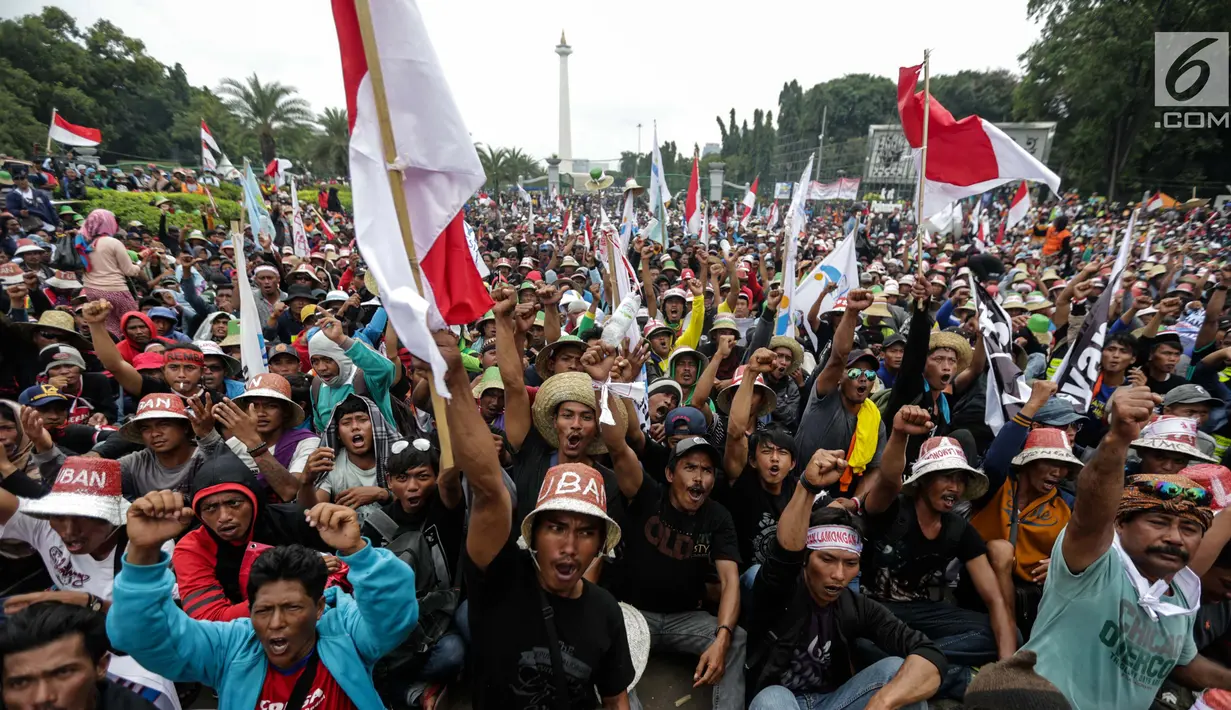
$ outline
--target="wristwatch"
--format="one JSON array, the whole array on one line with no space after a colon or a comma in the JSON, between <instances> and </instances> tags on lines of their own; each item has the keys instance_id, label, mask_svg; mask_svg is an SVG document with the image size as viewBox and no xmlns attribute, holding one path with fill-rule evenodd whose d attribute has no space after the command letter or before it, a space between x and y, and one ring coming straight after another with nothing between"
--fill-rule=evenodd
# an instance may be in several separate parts
<instances>
[{"instance_id":1,"label":"wristwatch","mask_svg":"<svg viewBox=\"0 0 1231 710\"><path fill-rule=\"evenodd\" d=\"M101 598L91 593L87 593L87 598L85 606L93 612L100 612L103 606L103 602Z\"/></svg>"}]
</instances>

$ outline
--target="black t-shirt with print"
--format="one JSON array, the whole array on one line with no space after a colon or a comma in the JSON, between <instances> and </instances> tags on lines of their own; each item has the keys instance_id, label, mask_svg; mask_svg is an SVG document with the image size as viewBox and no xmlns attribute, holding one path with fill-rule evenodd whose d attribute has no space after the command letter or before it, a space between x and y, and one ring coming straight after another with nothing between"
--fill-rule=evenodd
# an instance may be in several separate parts
<instances>
[{"instance_id":1,"label":"black t-shirt with print","mask_svg":"<svg viewBox=\"0 0 1231 710\"><path fill-rule=\"evenodd\" d=\"M697 610L704 593L704 584L717 560L740 561L736 532L730 513L719 503L707 499L696 514L686 514L675 509L669 501L667 490L649 477L643 477L642 486L635 497L625 503L622 541L617 559L603 575L617 599L647 611L669 613Z\"/></svg>"},{"instance_id":2,"label":"black t-shirt with print","mask_svg":"<svg viewBox=\"0 0 1231 710\"><path fill-rule=\"evenodd\" d=\"M399 501L392 501L381 509L398 525L395 538L409 532L418 531L425 537L432 554L432 562L437 580L444 580L447 586L458 586L457 570L467 507L461 501L452 511L441 501L438 488L426 501L423 507L414 514L406 512Z\"/></svg>"},{"instance_id":3,"label":"black t-shirt with print","mask_svg":"<svg viewBox=\"0 0 1231 710\"><path fill-rule=\"evenodd\" d=\"M843 643L838 632L835 606L831 604L821 607L810 601L810 612L807 631L799 637L800 643L792 651L790 661L779 679L779 683L795 693L829 693L837 689L830 679L829 669L833 656L833 643Z\"/></svg>"},{"instance_id":4,"label":"black t-shirt with print","mask_svg":"<svg viewBox=\"0 0 1231 710\"><path fill-rule=\"evenodd\" d=\"M909 601L929 599L929 587L940 581L949 562L955 558L964 563L987 553L986 544L976 530L962 516L952 513L943 514L940 532L935 539L926 539L914 515L915 498L902 494L882 513L867 516L867 533L862 565L862 585L865 593L879 601ZM903 506L911 506L905 513L910 523L899 541L891 539Z\"/></svg>"},{"instance_id":5,"label":"black t-shirt with print","mask_svg":"<svg viewBox=\"0 0 1231 710\"><path fill-rule=\"evenodd\" d=\"M479 570L464 553L462 564L469 596L469 618L472 632L471 659L474 667L473 706L476 710L555 710L555 683L536 571L530 553L509 542L484 572ZM621 609L610 592L584 581L582 594L576 600L544 592L553 612L565 672L569 682L569 707L576 710L600 707L594 691L605 698L621 694L632 681L634 676Z\"/></svg>"},{"instance_id":6,"label":"black t-shirt with print","mask_svg":"<svg viewBox=\"0 0 1231 710\"><path fill-rule=\"evenodd\" d=\"M756 471L746 466L744 471L734 484L728 484L724 479L715 487L713 495L731 514L737 535L742 569L765 562L771 541L776 538L777 522L792 496L798 479L793 473L786 476L777 495L772 494L762 486Z\"/></svg>"},{"instance_id":7,"label":"black t-shirt with print","mask_svg":"<svg viewBox=\"0 0 1231 710\"><path fill-rule=\"evenodd\" d=\"M520 449L514 456L509 473L516 487L515 509L513 517L515 529L524 517L536 507L538 496L547 472L558 460L558 451L550 446L534 426L532 425ZM613 519L622 524L619 515L621 498L615 473L612 469L595 461L592 466L603 476L608 504L608 513Z\"/></svg>"}]
</instances>

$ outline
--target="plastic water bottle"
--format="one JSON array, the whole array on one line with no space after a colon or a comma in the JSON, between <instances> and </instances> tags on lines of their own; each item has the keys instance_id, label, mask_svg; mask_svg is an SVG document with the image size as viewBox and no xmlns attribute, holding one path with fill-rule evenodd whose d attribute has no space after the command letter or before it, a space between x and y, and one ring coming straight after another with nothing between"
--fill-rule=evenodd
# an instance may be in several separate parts
<instances>
[{"instance_id":1,"label":"plastic water bottle","mask_svg":"<svg viewBox=\"0 0 1231 710\"><path fill-rule=\"evenodd\" d=\"M635 319L641 303L639 295L635 292L629 292L622 300L611 317L603 327L601 340L613 347L619 347Z\"/></svg>"}]
</instances>

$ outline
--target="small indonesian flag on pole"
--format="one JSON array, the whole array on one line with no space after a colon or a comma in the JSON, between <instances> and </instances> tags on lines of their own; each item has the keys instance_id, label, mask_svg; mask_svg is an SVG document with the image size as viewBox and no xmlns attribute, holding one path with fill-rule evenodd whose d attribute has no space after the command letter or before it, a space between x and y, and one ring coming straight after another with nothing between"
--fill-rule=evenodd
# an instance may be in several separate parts
<instances>
[{"instance_id":1,"label":"small indonesian flag on pole","mask_svg":"<svg viewBox=\"0 0 1231 710\"><path fill-rule=\"evenodd\" d=\"M699 235L702 227L702 214L700 208L699 169L698 159L695 154L684 208L687 231L689 235Z\"/></svg>"},{"instance_id":2,"label":"small indonesian flag on pole","mask_svg":"<svg viewBox=\"0 0 1231 710\"><path fill-rule=\"evenodd\" d=\"M1010 202L1007 220L1005 224L1006 229L1010 228L1019 223L1027 217L1032 205L1026 180L1022 180L1017 191Z\"/></svg>"},{"instance_id":3,"label":"small indonesian flag on pole","mask_svg":"<svg viewBox=\"0 0 1231 710\"><path fill-rule=\"evenodd\" d=\"M331 0L339 43L350 128L349 154L353 189L356 241L379 287L381 300L402 342L413 354L430 363L437 392L446 395L445 366L431 332L477 320L493 303L471 255L462 214L463 206L487 181L470 135L453 98L417 4L412 0Z\"/></svg>"},{"instance_id":4,"label":"small indonesian flag on pole","mask_svg":"<svg viewBox=\"0 0 1231 710\"><path fill-rule=\"evenodd\" d=\"M53 140L64 145L79 146L96 146L100 144L102 139L100 130L73 124L66 121L54 108L52 122L49 128L49 141Z\"/></svg>"},{"instance_id":5,"label":"small indonesian flag on pole","mask_svg":"<svg viewBox=\"0 0 1231 710\"><path fill-rule=\"evenodd\" d=\"M220 153L222 152L212 135L204 119L202 118L200 127L201 129L201 139L204 145L208 146L213 152Z\"/></svg>"},{"instance_id":6,"label":"small indonesian flag on pole","mask_svg":"<svg viewBox=\"0 0 1231 710\"><path fill-rule=\"evenodd\" d=\"M740 227L746 230L754 212L755 205L759 180L758 175L751 184L744 197L742 203L745 207L745 211L740 221Z\"/></svg>"}]
</instances>

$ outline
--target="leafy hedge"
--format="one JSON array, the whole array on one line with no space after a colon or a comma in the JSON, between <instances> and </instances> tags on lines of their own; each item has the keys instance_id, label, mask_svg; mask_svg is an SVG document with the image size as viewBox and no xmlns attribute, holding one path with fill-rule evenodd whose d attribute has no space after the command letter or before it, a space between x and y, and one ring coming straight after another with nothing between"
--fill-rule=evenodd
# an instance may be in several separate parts
<instances>
[{"instance_id":1,"label":"leafy hedge","mask_svg":"<svg viewBox=\"0 0 1231 710\"><path fill-rule=\"evenodd\" d=\"M318 198L318 190L315 188L304 188L297 191L298 199L316 205ZM349 211L353 211L352 193L349 187L339 187L338 192L339 199L345 209Z\"/></svg>"},{"instance_id":2,"label":"leafy hedge","mask_svg":"<svg viewBox=\"0 0 1231 710\"><path fill-rule=\"evenodd\" d=\"M127 193L89 188L85 202L74 206L76 210L84 216L94 209L108 209L114 213L121 227L136 219L152 229L156 229L160 218L160 210L151 204L158 197L167 197L175 208L168 216L168 225L193 228L201 228L200 210L210 205L209 197L202 195L175 193L164 194L154 193ZM241 206L237 201L222 198L215 190L215 199L218 209L217 223L227 227L230 221L240 219Z\"/></svg>"}]
</instances>

